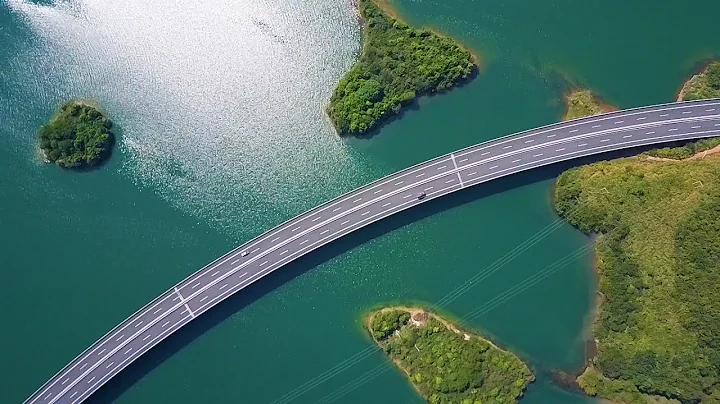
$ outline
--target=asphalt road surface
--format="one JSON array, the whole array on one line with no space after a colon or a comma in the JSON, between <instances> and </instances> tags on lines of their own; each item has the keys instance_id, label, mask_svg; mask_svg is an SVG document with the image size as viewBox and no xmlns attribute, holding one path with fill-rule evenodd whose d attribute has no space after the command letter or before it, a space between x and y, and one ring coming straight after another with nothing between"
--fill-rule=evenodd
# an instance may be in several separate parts
<instances>
[{"instance_id":1,"label":"asphalt road surface","mask_svg":"<svg viewBox=\"0 0 720 404\"><path fill-rule=\"evenodd\" d=\"M293 260L350 232L405 209L464 188L522 171L570 159L621 149L680 140L720 136L720 100L666 104L622 111L550 125L476 145L408 168L348 193L296 217L233 250L185 279L128 318L73 360L27 399L25 403L80 403L134 360L178 329L226 298ZM418 199L419 193L426 193L424 198Z\"/></svg>"}]
</instances>

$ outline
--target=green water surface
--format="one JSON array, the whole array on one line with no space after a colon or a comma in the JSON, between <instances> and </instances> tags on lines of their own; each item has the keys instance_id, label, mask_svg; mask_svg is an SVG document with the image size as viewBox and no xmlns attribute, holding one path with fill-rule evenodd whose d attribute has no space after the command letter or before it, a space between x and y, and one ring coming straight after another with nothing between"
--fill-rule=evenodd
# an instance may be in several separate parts
<instances>
[{"instance_id":1,"label":"green water surface","mask_svg":"<svg viewBox=\"0 0 720 404\"><path fill-rule=\"evenodd\" d=\"M36 3L20 0L0 0L0 304L4 310L0 402L20 403L56 371L113 326L174 283L236 245L325 200L401 168L468 145L556 121L563 113L561 96L566 80L589 87L618 108L672 101L683 81L702 61L720 53L720 38L712 29L720 3L707 0L686 4L674 1L578 1L399 0L397 9L412 23L430 25L457 38L482 55L485 67L476 81L442 96L422 99L419 106L368 139L338 139L322 111L334 85L359 52L361 35L351 4L343 0L211 0L202 2L173 0L108 2L99 0ZM190 324L119 375L89 401L133 403L270 403L291 391L298 393L292 403L420 403L402 374L391 368L375 377L369 372L388 362L378 351L354 363L353 355L373 345L362 330L362 312L381 303L438 301L555 220L550 198L552 181L563 167L552 167L508 178L435 201L357 232L280 270ZM546 374L549 369L575 370L582 365L584 331L593 295L592 257L587 255L531 286L531 277L589 242L583 235L565 224L453 300L444 310L457 318L482 311L466 324L520 354L538 371L538 381L529 388L523 403L581 403L593 400L553 387ZM109 164L88 173L66 172L40 161L33 132L68 98L97 99L121 129L117 148ZM327 380L301 389L302 385L341 362L350 366ZM530 286L487 311L487 303L502 293L522 285Z\"/></svg>"}]
</instances>

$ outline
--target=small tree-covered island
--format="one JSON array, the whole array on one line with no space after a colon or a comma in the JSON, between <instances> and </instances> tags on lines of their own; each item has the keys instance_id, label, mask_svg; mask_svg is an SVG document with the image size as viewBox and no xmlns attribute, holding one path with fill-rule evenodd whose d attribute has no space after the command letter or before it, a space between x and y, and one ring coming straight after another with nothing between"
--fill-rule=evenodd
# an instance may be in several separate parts
<instances>
[{"instance_id":1,"label":"small tree-covered island","mask_svg":"<svg viewBox=\"0 0 720 404\"><path fill-rule=\"evenodd\" d=\"M382 10L374 0L357 0L360 15L364 22L364 46L359 60L340 81L335 89L326 111L340 135L360 135L378 126L383 119L399 113L403 107L411 103L416 97L448 89L472 77L478 68L474 56L452 39L437 34L427 29L416 29L392 17Z\"/></svg>"},{"instance_id":2,"label":"small tree-covered island","mask_svg":"<svg viewBox=\"0 0 720 404\"><path fill-rule=\"evenodd\" d=\"M114 143L114 136L111 130L113 125L112 121L96 108L86 103L77 101L64 103L51 121L39 130L40 147L46 159L64 168L85 168L95 166L108 158Z\"/></svg>"},{"instance_id":3,"label":"small tree-covered island","mask_svg":"<svg viewBox=\"0 0 720 404\"><path fill-rule=\"evenodd\" d=\"M554 193L556 210L572 224L587 233L598 235L595 242L596 268L599 277L598 308L593 326L597 355L576 381L586 393L619 403L634 404L679 403L720 403L720 287L720 192L720 138L689 143L681 147L671 147L653 150L639 156L596 163L565 171L557 180ZM685 84L678 100L720 96L720 64L715 63ZM597 105L585 109L590 116L599 109Z\"/></svg>"},{"instance_id":4,"label":"small tree-covered island","mask_svg":"<svg viewBox=\"0 0 720 404\"><path fill-rule=\"evenodd\" d=\"M432 404L459 404L516 403L526 388L535 379L531 369L515 355L499 348L486 339L462 330L448 321L435 314L421 308L405 307L387 307L370 313L366 319L366 325L373 339L389 356L393 363L404 372L420 395Z\"/></svg>"}]
</instances>

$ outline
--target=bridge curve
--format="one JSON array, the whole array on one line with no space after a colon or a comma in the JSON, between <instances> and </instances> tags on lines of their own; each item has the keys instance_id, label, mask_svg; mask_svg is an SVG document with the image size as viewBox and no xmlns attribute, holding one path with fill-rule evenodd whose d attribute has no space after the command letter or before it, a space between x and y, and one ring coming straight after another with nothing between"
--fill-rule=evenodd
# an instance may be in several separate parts
<instances>
[{"instance_id":1,"label":"bridge curve","mask_svg":"<svg viewBox=\"0 0 720 404\"><path fill-rule=\"evenodd\" d=\"M133 361L190 321L241 289L288 263L350 232L398 212L461 189L526 170L580 157L622 149L668 142L720 136L720 99L710 100L665 104L620 111L545 126L479 144L412 166L352 191L306 212L272 229L229 252L183 280L129 317L79 355L30 396L25 402L35 404L80 403ZM420 192L427 196L418 200Z\"/></svg>"}]
</instances>

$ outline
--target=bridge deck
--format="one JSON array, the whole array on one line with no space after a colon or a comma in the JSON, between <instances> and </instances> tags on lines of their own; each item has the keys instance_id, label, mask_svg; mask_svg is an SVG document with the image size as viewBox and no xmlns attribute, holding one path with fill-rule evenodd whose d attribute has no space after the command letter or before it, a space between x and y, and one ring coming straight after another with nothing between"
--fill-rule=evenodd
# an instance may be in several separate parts
<instances>
[{"instance_id":1,"label":"bridge deck","mask_svg":"<svg viewBox=\"0 0 720 404\"><path fill-rule=\"evenodd\" d=\"M673 141L720 136L720 100L668 104L621 111L542 127L480 144L410 167L350 192L298 216L276 227L233 250L186 278L125 320L73 360L27 399L25 403L80 403L130 363L178 329L226 298L293 260L357 229L398 212L458 190L522 171L570 159L621 149ZM423 191L427 196L421 200L416 197Z\"/></svg>"}]
</instances>

